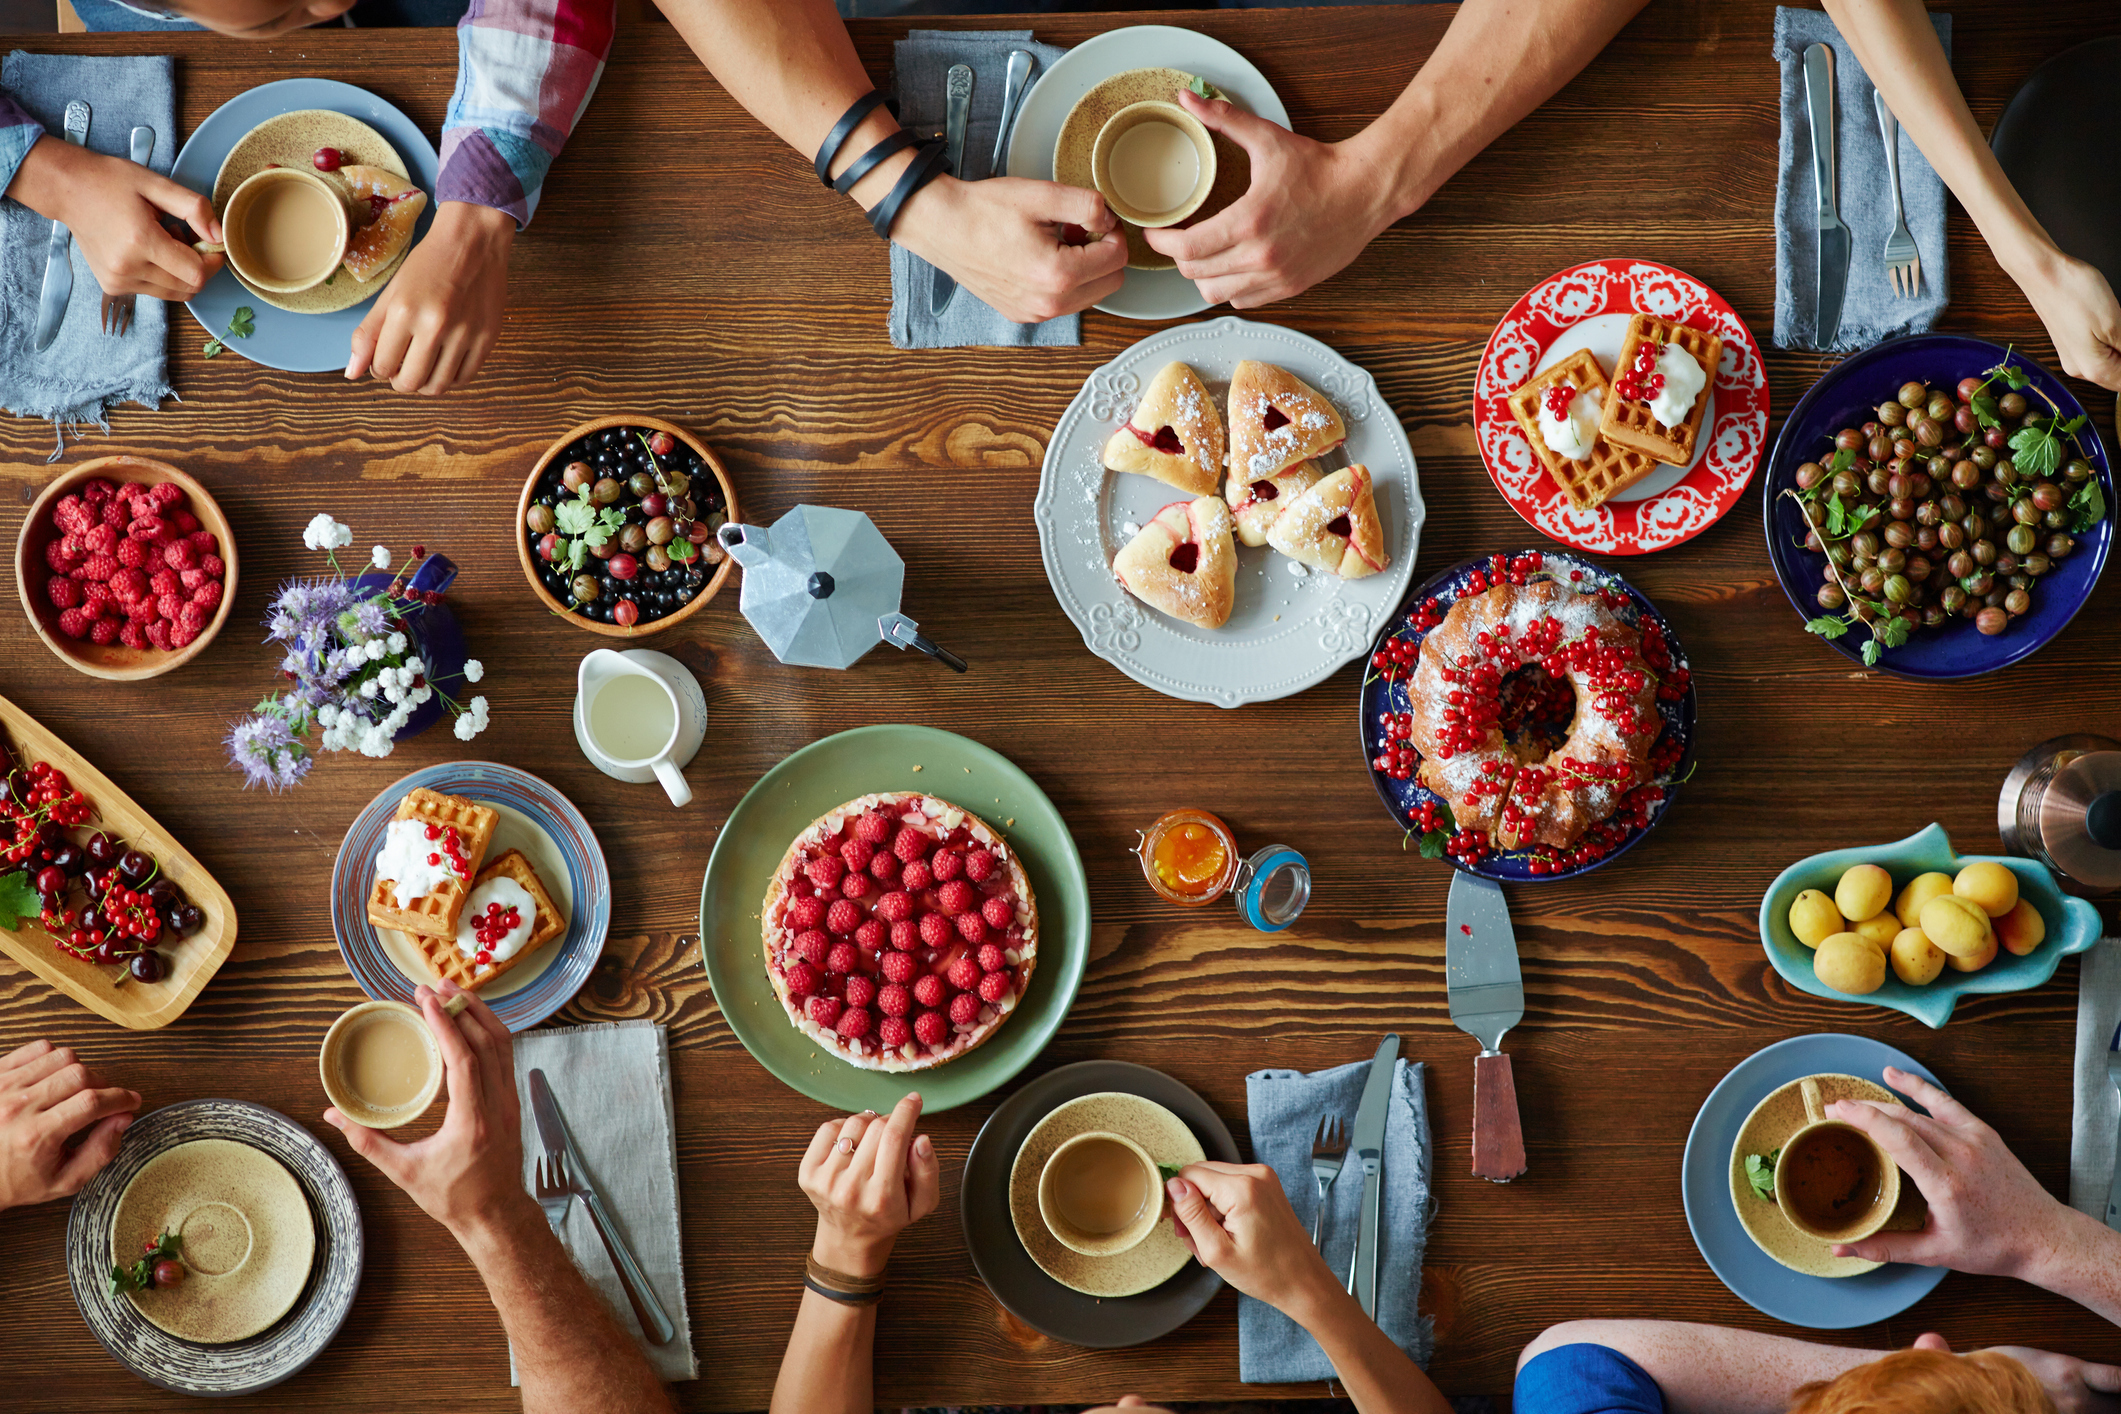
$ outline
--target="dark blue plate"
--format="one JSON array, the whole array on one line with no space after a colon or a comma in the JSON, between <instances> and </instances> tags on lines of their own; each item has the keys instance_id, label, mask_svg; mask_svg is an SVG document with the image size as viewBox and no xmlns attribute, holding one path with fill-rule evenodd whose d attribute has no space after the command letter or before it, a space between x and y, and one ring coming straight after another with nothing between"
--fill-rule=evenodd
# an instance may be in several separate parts
<instances>
[{"instance_id":1,"label":"dark blue plate","mask_svg":"<svg viewBox=\"0 0 2121 1414\"><path fill-rule=\"evenodd\" d=\"M1831 451L1835 432L1874 419L1874 408L1910 379L1949 389L1967 376L1979 377L2004 360L2005 348L1987 341L1962 335L1921 334L1888 341L1851 357L1827 372L1797 404L1777 437L1763 482L1764 516L1769 554L1782 587L1804 622L1820 615L1815 596L1825 577L1825 556L1803 550L1806 527L1795 501L1780 493L1794 489L1796 468ZM2060 632L2087 600L2107 561L2116 506L2110 459L2094 420L2078 433L2107 499L2108 518L2077 537L2077 549L2033 588L2033 610L1995 637L1984 636L1966 619L1914 633L1903 647L1886 650L1876 667L1915 680L1951 680L1997 671L2030 656ZM2065 385L2020 352L2011 357L2069 418L2084 411ZM1858 627L1840 639L1820 639L1859 665L1865 633Z\"/></svg>"},{"instance_id":2,"label":"dark blue plate","mask_svg":"<svg viewBox=\"0 0 2121 1414\"><path fill-rule=\"evenodd\" d=\"M1470 868L1447 855L1442 862L1496 881L1544 883L1575 877L1599 868L1630 849L1662 820L1676 796L1677 784L1690 773L1697 698L1691 680L1679 702L1657 702L1667 735L1675 735L1682 745L1681 756L1664 787L1665 797L1646 827L1632 831L1618 846L1588 865L1552 873L1531 873L1529 852L1494 853ZM1400 781L1379 770L1374 763L1383 747L1379 716L1411 710L1408 681L1388 682L1365 665L1366 675L1359 692L1358 733L1366 769L1389 814L1404 832L1412 810L1423 800L1441 800L1413 779ZM1407 636L1419 641L1424 635L1411 627L1414 608L1432 597L1453 601L1466 590L1473 571L1486 569L1493 555L1470 558L1436 575L1407 595L1372 646L1372 654L1388 638ZM1668 623L1648 600L1618 575L1600 568L1589 559L1548 548L1541 548L1545 568L1561 573L1580 572L1586 585L1607 585L1625 592L1633 602L1637 621L1651 620L1663 629L1675 666L1689 667L1687 656ZM1525 551L1504 551L1508 559Z\"/></svg>"}]
</instances>

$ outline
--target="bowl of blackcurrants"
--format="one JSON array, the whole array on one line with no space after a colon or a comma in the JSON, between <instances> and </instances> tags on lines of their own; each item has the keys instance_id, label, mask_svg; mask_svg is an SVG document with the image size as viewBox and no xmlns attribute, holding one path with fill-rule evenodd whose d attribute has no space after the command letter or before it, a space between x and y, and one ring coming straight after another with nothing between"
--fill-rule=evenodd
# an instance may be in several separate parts
<instances>
[{"instance_id":1,"label":"bowl of blackcurrants","mask_svg":"<svg viewBox=\"0 0 2121 1414\"><path fill-rule=\"evenodd\" d=\"M518 555L533 592L554 612L595 633L618 637L641 637L673 626L714 596L729 577L733 563L719 545L714 531L738 515L735 492L726 470L709 448L676 425L640 415L594 419L573 428L549 448L529 476L518 507Z\"/></svg>"}]
</instances>

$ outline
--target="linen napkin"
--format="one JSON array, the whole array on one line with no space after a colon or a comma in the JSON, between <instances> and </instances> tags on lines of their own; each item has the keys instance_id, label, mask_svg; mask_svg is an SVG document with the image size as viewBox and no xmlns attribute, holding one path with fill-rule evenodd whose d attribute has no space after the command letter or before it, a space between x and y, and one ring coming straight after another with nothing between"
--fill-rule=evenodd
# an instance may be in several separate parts
<instances>
[{"instance_id":1,"label":"linen napkin","mask_svg":"<svg viewBox=\"0 0 2121 1414\"><path fill-rule=\"evenodd\" d=\"M1395 1065L1384 1139L1377 1321L1386 1334L1418 1363L1425 1365L1432 1347L1432 1322L1416 1311L1422 1256L1433 1208L1430 1134L1423 1085L1424 1066L1400 1058ZM1249 1122L1255 1158L1275 1169L1299 1219L1308 1227L1317 1208L1317 1184L1310 1167L1311 1149L1321 1114L1339 1113L1351 1130L1371 1064L1367 1060L1309 1074L1286 1070L1261 1070L1247 1076ZM1334 1368L1318 1344L1291 1319L1263 1301L1239 1297L1240 1379L1247 1383L1308 1382L1332 1378ZM1360 1215L1363 1174L1352 1149L1329 1194L1322 1248L1329 1268L1344 1280L1352 1262Z\"/></svg>"},{"instance_id":2,"label":"linen napkin","mask_svg":"<svg viewBox=\"0 0 2121 1414\"><path fill-rule=\"evenodd\" d=\"M75 239L70 246L74 288L55 342L40 354L34 349L34 331L52 222L11 199L0 200L0 403L17 416L49 418L57 425L92 422L108 433L108 408L126 400L153 409L172 391L166 377L167 305L146 295L136 298L133 325L124 337L105 336L100 329L101 290ZM16 50L0 62L0 85L57 140L63 140L65 104L78 97L92 105L87 147L125 159L133 126L152 126L157 138L148 166L167 176L180 143L174 116L174 62L170 56L94 57L34 54Z\"/></svg>"},{"instance_id":3,"label":"linen napkin","mask_svg":"<svg viewBox=\"0 0 2121 1414\"><path fill-rule=\"evenodd\" d=\"M923 138L943 132L946 118L945 76L951 66L964 62L974 70L975 82L961 179L987 179L1001 117L1009 52L1021 48L1037 57L1033 86L1065 50L1032 40L1031 31L914 31L895 45L896 89L902 126ZM935 268L894 242L890 247L893 294L889 333L896 348L1073 346L1082 343L1079 313L1029 325L1011 322L962 287L940 317L931 312Z\"/></svg>"},{"instance_id":4,"label":"linen napkin","mask_svg":"<svg viewBox=\"0 0 2121 1414\"><path fill-rule=\"evenodd\" d=\"M643 1337L625 1293L583 1202L570 1204L563 1241L579 1268L604 1298L622 1330L634 1335L658 1376L667 1383L698 1378L686 1304L677 1196L674 1106L664 1028L647 1021L530 1030L515 1036L514 1063L524 1131L526 1189L534 1192L534 1163L540 1149L526 1077L531 1069L542 1069L574 1142L634 1254L678 1332L666 1345L654 1346ZM511 1351L511 1384L519 1383Z\"/></svg>"},{"instance_id":5,"label":"linen napkin","mask_svg":"<svg viewBox=\"0 0 2121 1414\"><path fill-rule=\"evenodd\" d=\"M1903 213L1919 254L1922 286L1912 299L1896 296L1883 260L1884 245L1893 230L1892 201L1872 83L1828 16L1821 11L1777 7L1773 53L1781 68L1779 170L1775 212L1776 248L1774 343L1781 348L1819 349L1814 309L1817 284L1816 189L1803 68L1804 49L1818 41L1835 49L1835 151L1837 212L1852 234L1852 252L1841 319L1832 348L1853 351L1893 336L1928 330L1949 301L1943 183L1902 127L1897 143ZM1948 56L1951 44L1951 16L1930 16Z\"/></svg>"},{"instance_id":6,"label":"linen napkin","mask_svg":"<svg viewBox=\"0 0 2121 1414\"><path fill-rule=\"evenodd\" d=\"M2121 1100L2107 1074L2108 1053L2117 1025L2121 1025L2121 938L2104 938L2082 955L2076 1042L2069 1205L2103 1221L2114 1165L2117 1133L2121 1133Z\"/></svg>"}]
</instances>

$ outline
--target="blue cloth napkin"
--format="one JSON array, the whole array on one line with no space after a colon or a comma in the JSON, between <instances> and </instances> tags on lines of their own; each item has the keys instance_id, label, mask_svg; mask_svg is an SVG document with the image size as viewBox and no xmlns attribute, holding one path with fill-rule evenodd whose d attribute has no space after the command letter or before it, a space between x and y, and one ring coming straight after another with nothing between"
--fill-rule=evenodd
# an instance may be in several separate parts
<instances>
[{"instance_id":1,"label":"blue cloth napkin","mask_svg":"<svg viewBox=\"0 0 2121 1414\"><path fill-rule=\"evenodd\" d=\"M91 422L108 432L108 408L126 400L153 409L171 392L166 373L167 306L155 298L138 296L131 330L123 337L104 336L100 328L101 289L82 255L78 238L70 243L74 287L59 334L42 354L34 349L34 330L52 222L11 199L0 201L0 403L17 416L49 418L56 424ZM33 54L17 50L0 62L0 83L57 140L62 140L65 104L79 97L93 109L87 147L122 159L127 157L131 128L145 124L157 132L149 167L167 176L179 145L174 113L174 60L169 56L95 57Z\"/></svg>"},{"instance_id":2,"label":"blue cloth napkin","mask_svg":"<svg viewBox=\"0 0 2121 1414\"><path fill-rule=\"evenodd\" d=\"M1780 348L1819 349L1814 310L1817 284L1816 189L1803 68L1804 49L1820 41L1835 49L1835 126L1837 212L1852 233L1852 254L1840 324L1832 348L1855 351L1890 337L1928 330L1949 301L1944 185L1903 127L1898 134L1898 153L1903 213L1919 254L1922 287L1912 299L1896 296L1883 259L1883 246L1893 230L1892 202L1872 83L1828 16L1822 11L1777 7L1773 53L1781 69L1779 171L1776 201L1776 268L1773 342ZM1930 16L1949 56L1951 16Z\"/></svg>"},{"instance_id":3,"label":"blue cloth napkin","mask_svg":"<svg viewBox=\"0 0 2121 1414\"><path fill-rule=\"evenodd\" d=\"M1034 85L1065 50L1032 40L1031 31L914 31L895 45L896 88L902 125L923 138L942 132L946 117L945 81L948 68L963 62L974 69L975 84L964 159L963 179L988 178L1006 85L1008 53L1021 47L1037 57ZM1082 343L1080 314L1027 325L1006 319L962 287L940 317L931 312L935 268L894 242L890 248L893 294L889 329L897 348L1072 346Z\"/></svg>"},{"instance_id":4,"label":"blue cloth napkin","mask_svg":"<svg viewBox=\"0 0 2121 1414\"><path fill-rule=\"evenodd\" d=\"M1384 1138L1377 1321L1386 1334L1418 1363L1425 1365L1432 1347L1432 1322L1417 1313L1422 1255L1433 1209L1431 1147L1421 1064L1396 1061ZM1309 1164L1320 1115L1337 1112L1352 1129L1371 1062L1364 1061L1306 1075L1290 1070L1262 1070L1247 1076L1249 1122L1255 1158L1275 1169L1299 1219L1308 1227L1317 1207L1317 1185ZM1239 1301L1240 1377L1246 1383L1308 1382L1333 1378L1333 1366L1317 1343L1292 1320L1268 1304L1243 1295ZM1360 1215L1363 1173L1352 1149L1329 1194L1322 1249L1330 1269L1345 1281L1352 1260Z\"/></svg>"}]
</instances>

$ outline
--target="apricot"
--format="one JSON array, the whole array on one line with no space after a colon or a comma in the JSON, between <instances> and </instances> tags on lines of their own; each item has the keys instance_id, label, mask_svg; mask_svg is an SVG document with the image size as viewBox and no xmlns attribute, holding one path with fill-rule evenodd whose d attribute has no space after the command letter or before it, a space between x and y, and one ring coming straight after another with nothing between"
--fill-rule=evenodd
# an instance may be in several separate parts
<instances>
[{"instance_id":1,"label":"apricot","mask_svg":"<svg viewBox=\"0 0 2121 1414\"><path fill-rule=\"evenodd\" d=\"M1893 940L1904 928L1901 922L1891 911L1883 911L1877 915L1854 926L1853 931L1883 950L1888 949Z\"/></svg>"},{"instance_id":2,"label":"apricot","mask_svg":"<svg viewBox=\"0 0 2121 1414\"><path fill-rule=\"evenodd\" d=\"M1936 946L1954 958L1976 956L1993 941L1993 931L1987 916L1975 903L1954 894L1937 896L1924 905L1919 918L1918 927Z\"/></svg>"},{"instance_id":3,"label":"apricot","mask_svg":"<svg viewBox=\"0 0 2121 1414\"><path fill-rule=\"evenodd\" d=\"M2017 956L2029 955L2045 940L2045 919L2029 901L2021 898L2009 913L1994 921L1993 927L2003 948Z\"/></svg>"},{"instance_id":4,"label":"apricot","mask_svg":"<svg viewBox=\"0 0 2121 1414\"><path fill-rule=\"evenodd\" d=\"M1844 917L1854 924L1878 915L1894 898L1891 876L1882 867L1862 863L1845 871L1837 884L1834 895L1835 904Z\"/></svg>"},{"instance_id":5,"label":"apricot","mask_svg":"<svg viewBox=\"0 0 2121 1414\"><path fill-rule=\"evenodd\" d=\"M1995 960L1999 953L1999 947L1995 936L1991 933L1983 950L1971 956L1961 956L1947 955L1946 960L1948 966L1956 971L1969 973L1981 970Z\"/></svg>"},{"instance_id":6,"label":"apricot","mask_svg":"<svg viewBox=\"0 0 2121 1414\"><path fill-rule=\"evenodd\" d=\"M1953 894L1978 904L1991 920L2001 918L2010 913L2018 902L2018 885L2016 875L2001 863L1982 861L1968 865L1960 871L1953 883Z\"/></svg>"},{"instance_id":7,"label":"apricot","mask_svg":"<svg viewBox=\"0 0 2121 1414\"><path fill-rule=\"evenodd\" d=\"M1885 958L1877 946L1854 932L1841 932L1823 940L1814 955L1814 973L1820 981L1833 990L1847 994L1863 995L1876 991L1883 983L1886 973Z\"/></svg>"},{"instance_id":8,"label":"apricot","mask_svg":"<svg viewBox=\"0 0 2121 1414\"><path fill-rule=\"evenodd\" d=\"M1953 882L1951 875L1938 871L1930 871L1917 876L1901 891L1895 909L1905 928L1919 927L1919 917L1922 906L1931 898L1952 892Z\"/></svg>"},{"instance_id":9,"label":"apricot","mask_svg":"<svg viewBox=\"0 0 2121 1414\"><path fill-rule=\"evenodd\" d=\"M1900 931L1891 942L1889 959L1893 972L1904 983L1915 986L1927 985L1938 977L1945 966L1947 957L1919 928L1911 927Z\"/></svg>"},{"instance_id":10,"label":"apricot","mask_svg":"<svg viewBox=\"0 0 2121 1414\"><path fill-rule=\"evenodd\" d=\"M1806 947L1816 949L1826 937L1845 930L1846 922L1830 897L1818 889L1809 889L1800 893L1791 905L1788 922L1793 933Z\"/></svg>"}]
</instances>

